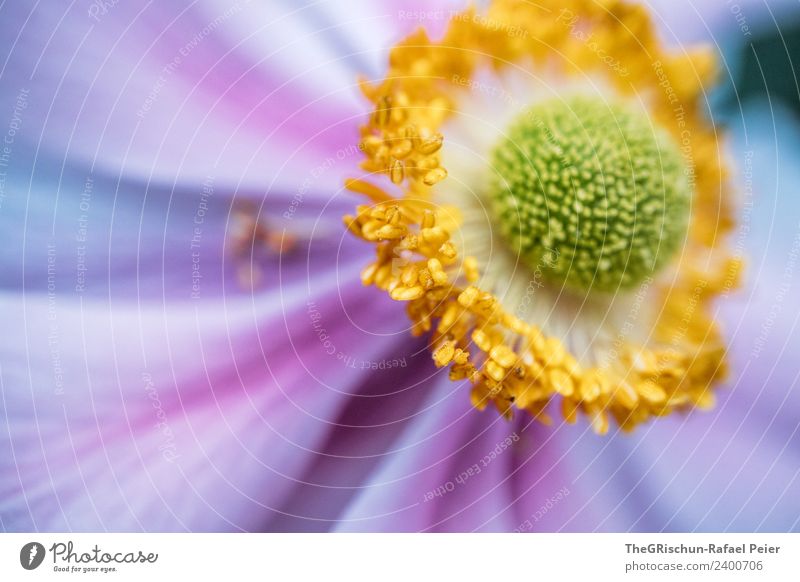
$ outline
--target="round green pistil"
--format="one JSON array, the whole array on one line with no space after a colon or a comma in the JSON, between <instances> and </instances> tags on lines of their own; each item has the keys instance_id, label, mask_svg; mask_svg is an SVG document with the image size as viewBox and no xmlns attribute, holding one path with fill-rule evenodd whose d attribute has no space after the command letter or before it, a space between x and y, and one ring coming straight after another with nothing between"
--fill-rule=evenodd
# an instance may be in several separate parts
<instances>
[{"instance_id":1,"label":"round green pistil","mask_svg":"<svg viewBox=\"0 0 800 582\"><path fill-rule=\"evenodd\" d=\"M629 288L641 283L664 266L681 246L687 229L691 189L681 154L671 137L653 125L648 117L638 112L597 99L575 97L564 100L554 99L531 106L513 124L492 153L493 175L490 187L490 198L501 232L519 254L522 261L546 279L576 289L606 291Z\"/></svg>"}]
</instances>

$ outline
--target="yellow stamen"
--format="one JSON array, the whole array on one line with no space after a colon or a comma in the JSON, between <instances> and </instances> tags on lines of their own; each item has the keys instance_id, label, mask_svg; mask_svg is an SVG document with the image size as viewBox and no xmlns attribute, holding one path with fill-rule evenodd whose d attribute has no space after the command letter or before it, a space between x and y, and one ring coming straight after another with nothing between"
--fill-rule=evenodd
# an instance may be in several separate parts
<instances>
[{"instance_id":1,"label":"yellow stamen","mask_svg":"<svg viewBox=\"0 0 800 582\"><path fill-rule=\"evenodd\" d=\"M542 0L534 4L512 0L494 0L486 17L474 18L475 8L452 20L439 44L420 30L391 50L388 77L377 85L361 82L362 93L375 105L369 121L361 130L362 168L369 174L384 174L392 188L403 190L398 198L364 180L347 180L346 187L370 201L343 219L349 232L376 246L376 259L361 272L362 283L386 290L393 299L404 302L415 334L430 333L435 365L450 368L450 378L472 382L470 398L475 407L482 410L490 403L507 418L514 408L524 410L543 423L551 420L546 410L553 400L560 400L560 413L568 423L584 414L597 434L607 434L610 416L624 429L688 406L707 407L714 403L711 387L725 375L725 353L721 335L710 315L710 304L719 293L737 286L741 265L724 249L723 238L733 225L731 205L725 196L727 170L719 153L716 130L705 120L702 104L704 84L713 73L713 60L708 50L674 56L660 46L645 9L621 1L608 3L580 0L570 2L569 12L578 16L578 25L563 17L563 4L554 0ZM511 62L528 62L567 74L579 67L583 74L603 76L624 95L634 89L650 95L653 120L692 151L694 178L693 219L674 279L659 287L661 303L651 342L620 345L614 365L586 365L559 340L504 309L501 300L480 288L481 273L476 258L465 256L459 246L457 214L436 206L436 192L448 175L439 158L445 142L441 126L458 108L459 93L481 65L501 70ZM596 55L605 54L627 72L626 76L608 71L608 60ZM572 34L570 26L580 26L584 36L592 35L591 45ZM551 46L568 56L563 64L552 58ZM507 30L527 30L532 34L512 36ZM675 116L675 98L682 106L683 115ZM694 304L694 311L687 317L685 305Z\"/></svg>"}]
</instances>

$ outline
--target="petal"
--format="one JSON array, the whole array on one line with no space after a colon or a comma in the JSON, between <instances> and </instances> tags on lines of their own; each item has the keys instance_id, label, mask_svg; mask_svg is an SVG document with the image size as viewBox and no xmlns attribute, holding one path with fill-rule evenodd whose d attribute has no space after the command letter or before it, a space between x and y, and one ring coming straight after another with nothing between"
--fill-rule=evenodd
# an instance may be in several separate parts
<instances>
[{"instance_id":1,"label":"petal","mask_svg":"<svg viewBox=\"0 0 800 582\"><path fill-rule=\"evenodd\" d=\"M352 142L356 135L354 125L339 125L358 112L352 75L343 75L334 83L321 87L315 83L313 71L300 70L292 81L277 62L291 59L291 51L280 52L280 44L250 60L238 46L244 41L234 34L233 22L247 17L252 5L183 7L159 5L142 8L118 3L96 19L81 6L30 13L17 7L4 17L7 34L9 60L4 76L15 79L30 95L16 146L54 158L57 164L81 162L97 171L196 184L212 174L219 182L262 189L281 177L284 184L294 184L294 179L322 162L329 153ZM259 34L266 39L285 23L290 6L263 19ZM13 107L14 91L4 92L2 106ZM305 34L316 34L312 25Z\"/></svg>"},{"instance_id":2,"label":"petal","mask_svg":"<svg viewBox=\"0 0 800 582\"><path fill-rule=\"evenodd\" d=\"M429 384L431 393L412 421L406 423L403 432L338 520L337 531L437 531L506 530L511 528L511 520L500 515L500 510L509 501L508 472L514 445L508 447L483 466L484 459L514 433L511 425L495 414L481 413L472 408L465 392L468 387L453 383L441 374L437 381Z\"/></svg>"},{"instance_id":3,"label":"petal","mask_svg":"<svg viewBox=\"0 0 800 582\"><path fill-rule=\"evenodd\" d=\"M383 62L388 44L418 22L394 17L397 11L377 3L363 3L363 11L348 11L352 17L343 20L339 5L331 2L298 7L295 3L271 3L267 8L250 2L233 4L202 2L188 7L155 4L142 8L127 4L74 6L48 11L17 6L4 9L2 38L8 57L2 77L27 94L23 123L17 136L14 157L52 158L52 168L81 163L97 172L196 186L210 176L228 187L261 191L275 189L294 190L306 179L315 193L338 187L358 162L357 127L368 109L355 84L358 73L374 74L377 61ZM0 109L13 110L18 91L6 90L0 96Z\"/></svg>"},{"instance_id":4,"label":"petal","mask_svg":"<svg viewBox=\"0 0 800 582\"><path fill-rule=\"evenodd\" d=\"M71 302L41 295L32 297L4 296L0 302L10 327L23 333L0 341L3 412L9 430L2 435L3 524L9 530L92 530L259 529L275 514L322 446L350 398L372 371L344 366L341 359L327 353L300 300L283 308L287 323L261 330L251 322L254 312L280 309L274 299L228 301L223 310L208 302L177 306L118 304L112 310L98 302ZM362 345L363 332L336 321L337 299L318 302L319 309L330 316L331 338L345 350ZM358 356L369 361L393 351L394 336L376 337ZM368 306L367 289L352 295L353 303Z\"/></svg>"}]
</instances>

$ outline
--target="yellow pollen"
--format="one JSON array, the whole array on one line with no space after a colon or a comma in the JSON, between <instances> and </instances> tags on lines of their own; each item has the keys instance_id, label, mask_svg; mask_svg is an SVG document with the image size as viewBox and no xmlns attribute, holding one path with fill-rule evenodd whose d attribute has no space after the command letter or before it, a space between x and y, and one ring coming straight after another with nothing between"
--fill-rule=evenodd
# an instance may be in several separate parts
<instances>
[{"instance_id":1,"label":"yellow pollen","mask_svg":"<svg viewBox=\"0 0 800 582\"><path fill-rule=\"evenodd\" d=\"M725 350L720 331L710 315L713 298L737 284L740 266L724 245L724 236L734 224L732 207L725 195L727 169L719 152L716 129L703 117L704 84L713 70L707 50L672 55L659 44L646 10L623 1L570 0L567 4L577 20L559 20L564 3L548 0L535 3L495 0L478 19L474 8L451 20L440 42L431 41L422 28L390 51L387 78L375 84L361 81L362 90L374 111L360 131L365 178L346 181L347 188L366 199L343 223L351 233L376 247L375 260L361 272L362 283L377 287L404 304L415 334L429 337L435 366L448 369L451 380L471 383L470 401L480 410L490 405L506 418L521 409L544 424L552 422L552 408L569 424L583 417L599 435L609 432L612 420L625 431L643 422L691 407L705 408L713 404L713 387L726 375ZM449 146L441 127L457 108L466 84L479 70L502 71L513 62L570 76L578 66L583 74L601 76L621 95L629 95L632 87L652 97L651 120L677 141L687 138L694 158L687 161L693 169L692 211L686 245L673 274L652 284L658 291L657 320L651 322L644 345L625 339L616 346L612 365L584 360L532 321L524 321L505 308L501 299L481 289L481 265L460 249L458 210L437 204L437 193L448 186L447 171L441 164L441 152ZM577 25L596 42L591 48L571 31ZM611 70L599 51L613 59L627 74ZM676 119L674 99L681 103L685 115ZM530 34L509 35L510 27ZM560 61L550 46L568 57Z\"/></svg>"}]
</instances>

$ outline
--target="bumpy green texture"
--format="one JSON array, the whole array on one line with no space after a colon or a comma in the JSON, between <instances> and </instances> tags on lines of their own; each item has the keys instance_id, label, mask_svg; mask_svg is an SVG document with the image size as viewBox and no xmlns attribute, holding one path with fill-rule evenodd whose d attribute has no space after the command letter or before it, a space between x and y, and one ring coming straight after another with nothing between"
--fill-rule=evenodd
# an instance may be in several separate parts
<instances>
[{"instance_id":1,"label":"bumpy green texture","mask_svg":"<svg viewBox=\"0 0 800 582\"><path fill-rule=\"evenodd\" d=\"M489 195L500 230L525 263L545 279L576 289L610 292L635 286L654 274L670 260L683 242L687 229L691 190L681 154L671 137L657 127L642 113L596 99L573 97L565 100L553 99L531 106L511 126L493 152L493 176Z\"/></svg>"}]
</instances>

